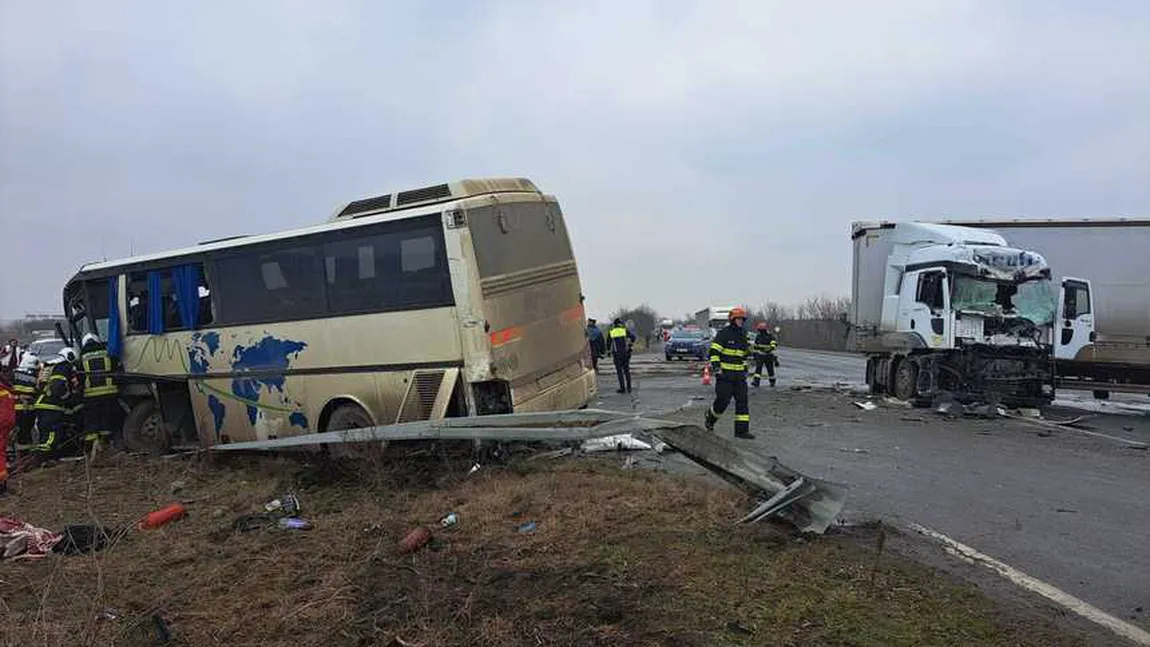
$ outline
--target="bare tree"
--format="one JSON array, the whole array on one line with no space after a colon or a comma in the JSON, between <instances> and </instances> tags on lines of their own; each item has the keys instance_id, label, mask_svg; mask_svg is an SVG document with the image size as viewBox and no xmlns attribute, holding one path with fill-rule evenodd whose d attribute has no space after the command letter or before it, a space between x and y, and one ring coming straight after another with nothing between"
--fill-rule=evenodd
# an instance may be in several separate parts
<instances>
[{"instance_id":1,"label":"bare tree","mask_svg":"<svg viewBox=\"0 0 1150 647\"><path fill-rule=\"evenodd\" d=\"M795 313L797 319L806 320L832 320L839 319L850 310L850 297L832 297L825 295L810 296L798 306Z\"/></svg>"},{"instance_id":2,"label":"bare tree","mask_svg":"<svg viewBox=\"0 0 1150 647\"><path fill-rule=\"evenodd\" d=\"M645 304L634 307L620 307L611 315L612 319L620 319L625 323L632 322L634 327L633 331L640 339L645 339L656 330L659 320L658 315L653 308Z\"/></svg>"}]
</instances>

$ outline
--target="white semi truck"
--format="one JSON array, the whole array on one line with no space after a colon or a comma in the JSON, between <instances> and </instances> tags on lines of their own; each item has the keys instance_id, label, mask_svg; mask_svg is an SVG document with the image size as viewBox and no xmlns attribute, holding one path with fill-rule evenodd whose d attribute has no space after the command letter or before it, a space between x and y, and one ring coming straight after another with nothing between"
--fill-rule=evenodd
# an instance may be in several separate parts
<instances>
[{"instance_id":1,"label":"white semi truck","mask_svg":"<svg viewBox=\"0 0 1150 647\"><path fill-rule=\"evenodd\" d=\"M1054 395L1054 369L1051 349L1055 311L1050 268L1039 252L1011 247L1001 235L985 229L926 223L860 222L852 224L853 258L852 304L850 316L852 348L867 354L866 380L873 391L925 405L944 392L961 402L991 401L1013 406L1032 406L1049 402Z\"/></svg>"},{"instance_id":2,"label":"white semi truck","mask_svg":"<svg viewBox=\"0 0 1150 647\"><path fill-rule=\"evenodd\" d=\"M1013 245L1039 251L1049 262L1055 287L1059 293L1056 327L1053 346L1056 360L1056 388L1090 390L1099 398L1107 398L1111 391L1150 394L1150 219L1112 219L1108 220L985 220L950 223L957 225L995 230Z\"/></svg>"},{"instance_id":3,"label":"white semi truck","mask_svg":"<svg viewBox=\"0 0 1150 647\"><path fill-rule=\"evenodd\" d=\"M713 338L719 330L726 326L728 315L734 306L711 306L699 311L695 313L695 322L700 328L708 333L709 337Z\"/></svg>"}]
</instances>

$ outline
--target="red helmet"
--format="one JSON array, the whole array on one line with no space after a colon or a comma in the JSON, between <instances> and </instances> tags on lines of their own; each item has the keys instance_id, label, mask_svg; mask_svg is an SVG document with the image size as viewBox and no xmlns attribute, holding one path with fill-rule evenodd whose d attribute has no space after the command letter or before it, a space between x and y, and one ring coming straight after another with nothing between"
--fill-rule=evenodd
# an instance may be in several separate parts
<instances>
[{"instance_id":1,"label":"red helmet","mask_svg":"<svg viewBox=\"0 0 1150 647\"><path fill-rule=\"evenodd\" d=\"M760 331L765 331L768 329L768 325L765 321L761 321L756 325L756 329Z\"/></svg>"},{"instance_id":2,"label":"red helmet","mask_svg":"<svg viewBox=\"0 0 1150 647\"><path fill-rule=\"evenodd\" d=\"M728 315L728 319L732 321L738 318L746 319L747 315L746 311L741 307L733 307L730 311Z\"/></svg>"}]
</instances>

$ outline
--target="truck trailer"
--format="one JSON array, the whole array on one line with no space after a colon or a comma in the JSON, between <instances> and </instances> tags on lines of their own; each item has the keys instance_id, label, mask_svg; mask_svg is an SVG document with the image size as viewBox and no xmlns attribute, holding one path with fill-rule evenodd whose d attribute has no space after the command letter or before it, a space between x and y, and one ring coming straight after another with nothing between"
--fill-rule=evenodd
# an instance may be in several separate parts
<instances>
[{"instance_id":1,"label":"truck trailer","mask_svg":"<svg viewBox=\"0 0 1150 647\"><path fill-rule=\"evenodd\" d=\"M713 338L719 330L726 326L729 313L736 306L710 306L695 313L695 321L696 325L707 333L709 337Z\"/></svg>"},{"instance_id":2,"label":"truck trailer","mask_svg":"<svg viewBox=\"0 0 1150 647\"><path fill-rule=\"evenodd\" d=\"M1107 220L998 220L952 221L948 224L996 231L1013 245L1036 250L1046 258L1052 270L1053 285L1059 292L1054 348L1057 388L1091 390L1097 398L1107 398L1111 391L1150 394L1150 219L1111 219Z\"/></svg>"},{"instance_id":3,"label":"truck trailer","mask_svg":"<svg viewBox=\"0 0 1150 647\"><path fill-rule=\"evenodd\" d=\"M1010 247L1002 236L985 229L916 222L857 222L852 225L853 258L852 303L850 316L852 348L867 354L866 380L872 390L925 406L944 393L961 402L986 401L1012 406L1032 406L1048 403L1054 396L1054 366L1051 348L1055 308L1050 269L1040 252Z\"/></svg>"}]
</instances>

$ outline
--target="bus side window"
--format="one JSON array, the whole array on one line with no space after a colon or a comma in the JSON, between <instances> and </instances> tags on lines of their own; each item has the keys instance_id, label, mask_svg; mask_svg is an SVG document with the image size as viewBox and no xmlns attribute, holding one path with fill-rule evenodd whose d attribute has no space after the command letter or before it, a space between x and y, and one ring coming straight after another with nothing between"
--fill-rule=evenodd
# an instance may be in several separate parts
<instances>
[{"instance_id":1,"label":"bus side window","mask_svg":"<svg viewBox=\"0 0 1150 647\"><path fill-rule=\"evenodd\" d=\"M137 333L147 333L148 288L147 275L143 272L134 272L129 275L127 291L128 313L128 325L129 331Z\"/></svg>"}]
</instances>

